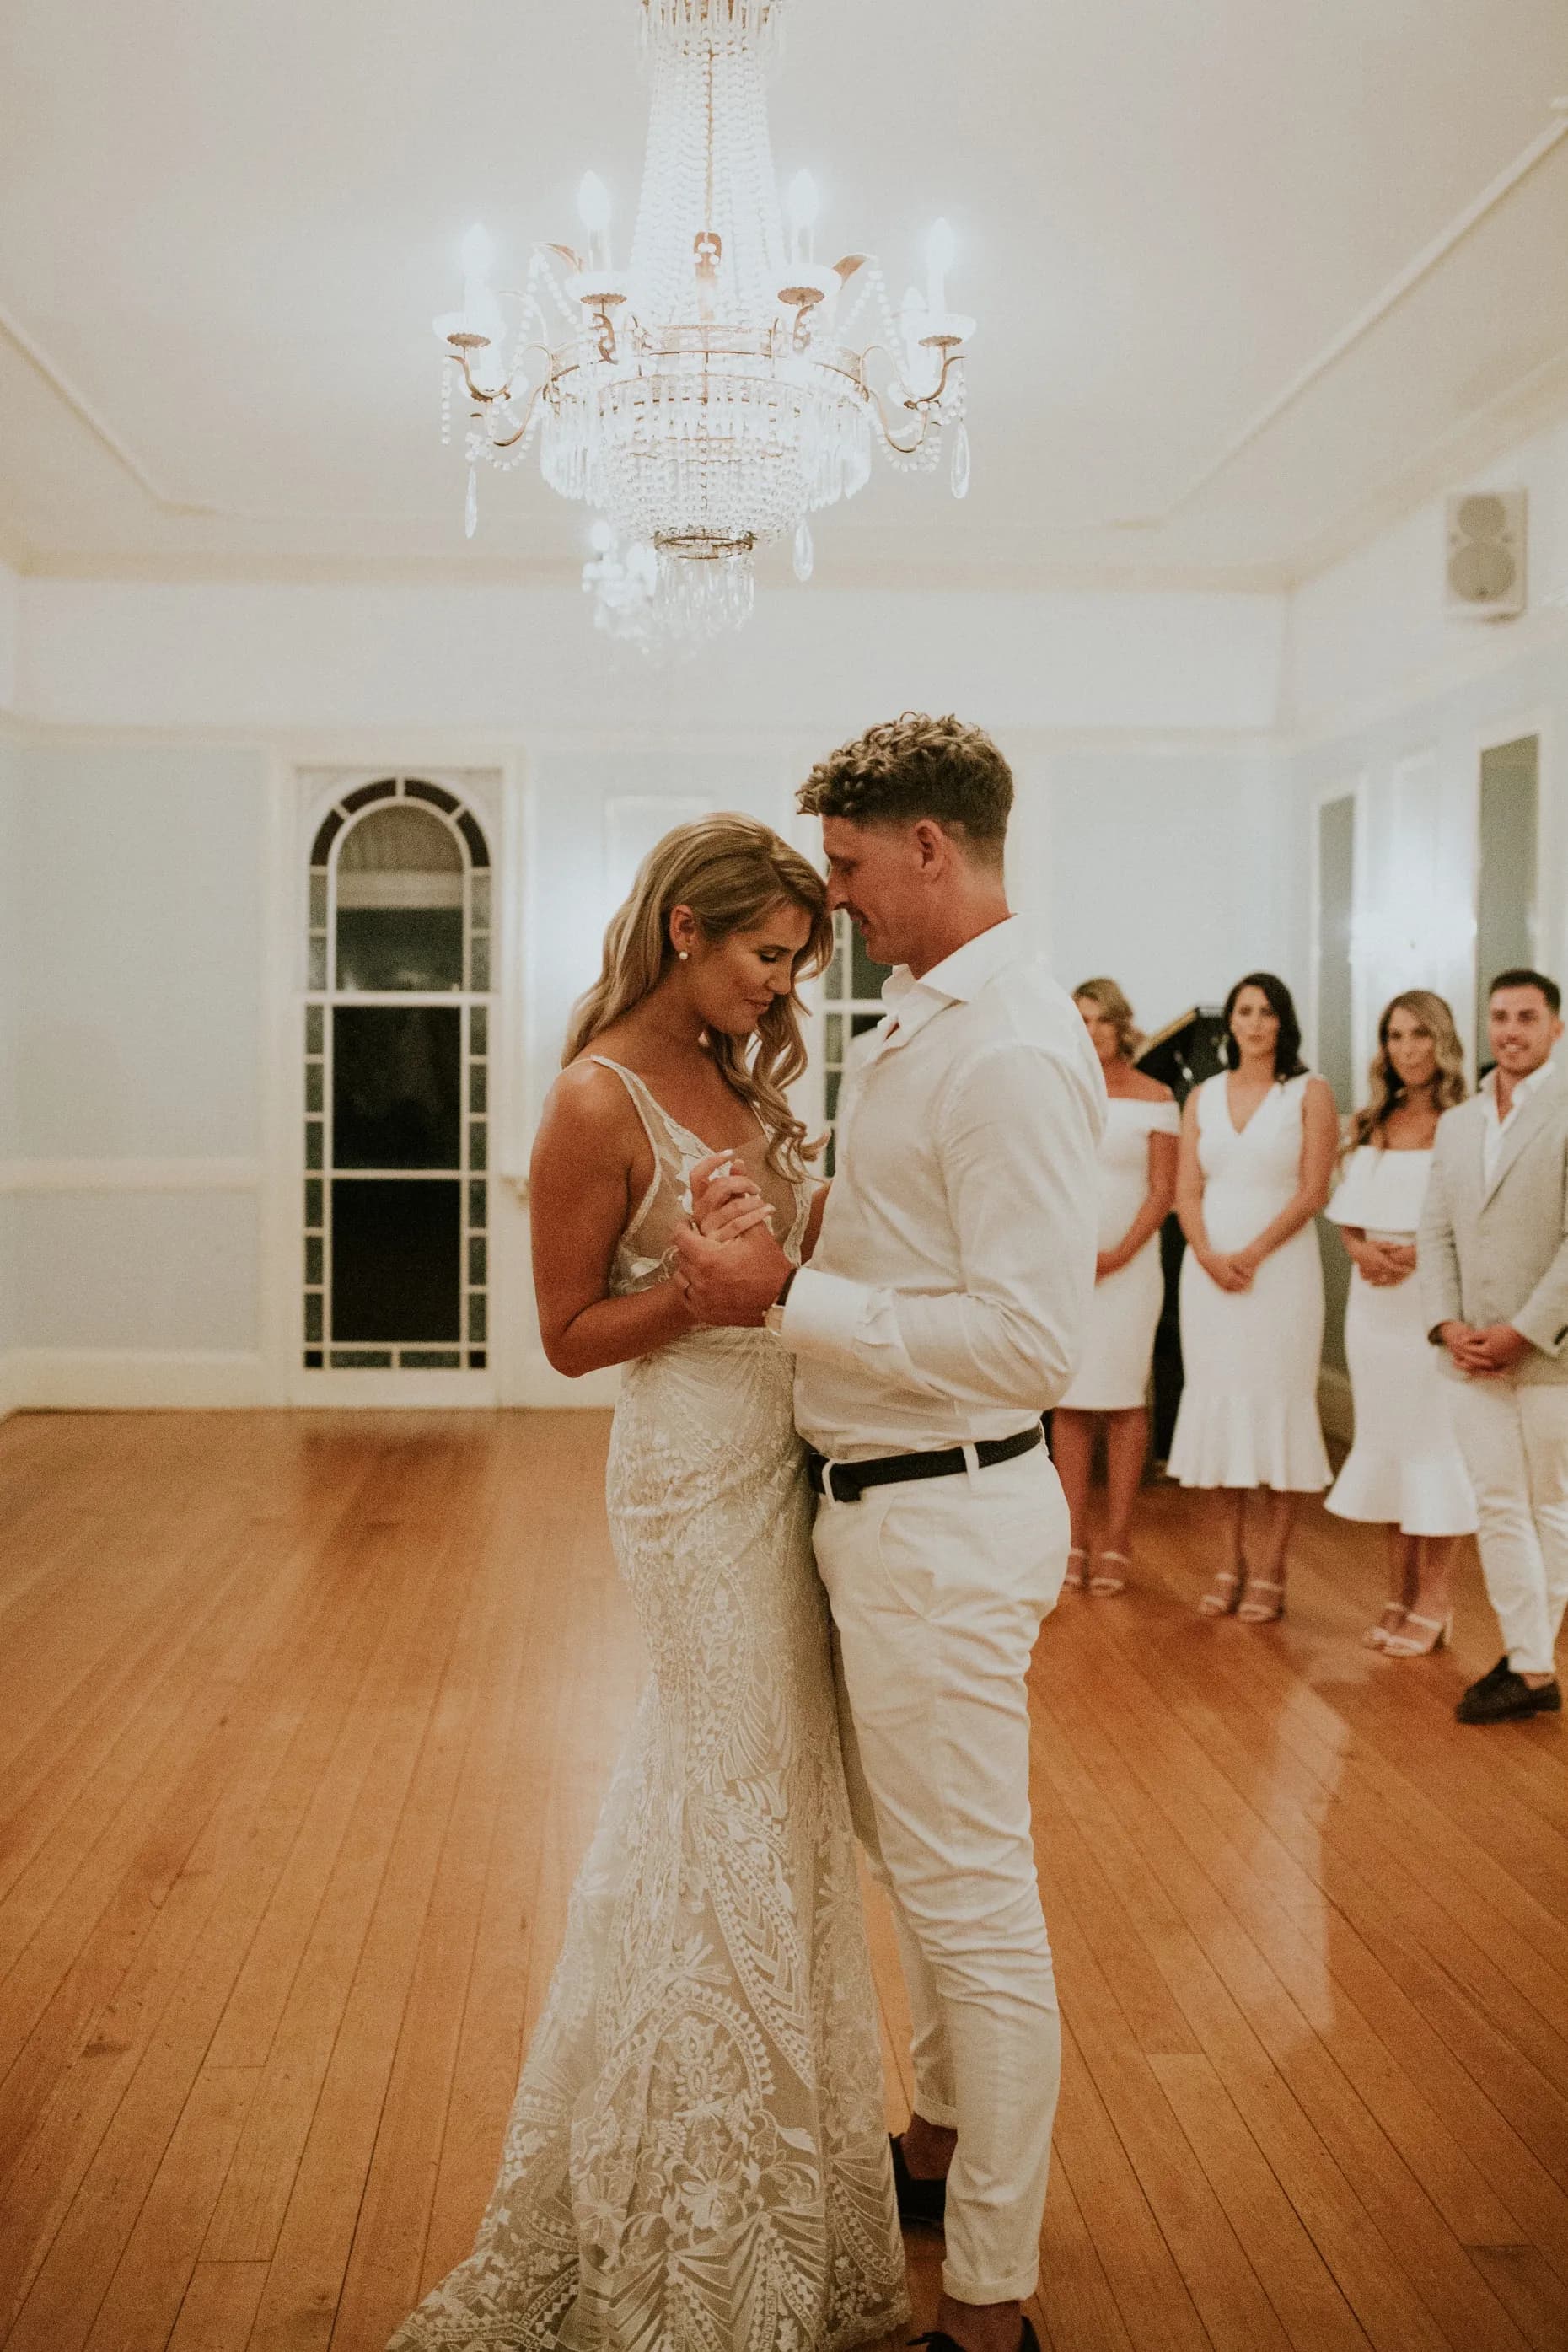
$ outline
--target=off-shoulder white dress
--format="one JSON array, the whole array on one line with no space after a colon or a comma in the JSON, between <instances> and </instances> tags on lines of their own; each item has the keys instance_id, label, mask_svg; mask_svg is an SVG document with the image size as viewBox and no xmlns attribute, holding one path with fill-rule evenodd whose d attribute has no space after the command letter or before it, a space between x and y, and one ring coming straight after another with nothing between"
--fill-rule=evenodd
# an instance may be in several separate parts
<instances>
[{"instance_id":1,"label":"off-shoulder white dress","mask_svg":"<svg viewBox=\"0 0 1568 2352\"><path fill-rule=\"evenodd\" d=\"M1085 1412L1125 1411L1145 1402L1154 1335L1163 1302L1163 1283L1157 1233L1125 1266L1094 1286L1079 1366L1060 1406ZM1175 1102L1111 1096L1100 1150L1100 1251L1113 1247L1130 1229L1149 1192L1150 1136L1179 1133L1180 1115Z\"/></svg>"}]
</instances>

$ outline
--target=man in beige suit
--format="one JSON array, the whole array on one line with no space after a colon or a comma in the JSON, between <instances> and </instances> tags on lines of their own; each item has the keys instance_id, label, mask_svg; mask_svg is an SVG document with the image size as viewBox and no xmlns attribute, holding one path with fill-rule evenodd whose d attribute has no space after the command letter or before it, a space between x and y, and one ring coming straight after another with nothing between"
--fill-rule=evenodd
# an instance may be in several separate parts
<instances>
[{"instance_id":1,"label":"man in beige suit","mask_svg":"<svg viewBox=\"0 0 1568 2352\"><path fill-rule=\"evenodd\" d=\"M1553 1647L1568 1599L1568 1084L1550 1057L1563 1031L1557 983L1530 970L1500 974L1489 994L1489 1035L1496 1068L1477 1095L1441 1119L1418 1242L1418 1271L1427 1330L1458 1385L1454 1423L1478 1499L1479 1548L1488 1591L1508 1647L1495 1668L1466 1691L1456 1711L1461 1722L1490 1723L1561 1710Z\"/></svg>"}]
</instances>

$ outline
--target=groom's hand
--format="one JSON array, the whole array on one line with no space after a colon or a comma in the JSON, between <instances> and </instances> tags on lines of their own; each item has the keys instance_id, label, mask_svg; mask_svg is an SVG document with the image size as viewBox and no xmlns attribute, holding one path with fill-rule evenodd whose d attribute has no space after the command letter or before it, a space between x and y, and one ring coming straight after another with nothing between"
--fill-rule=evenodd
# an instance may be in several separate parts
<instances>
[{"instance_id":1,"label":"groom's hand","mask_svg":"<svg viewBox=\"0 0 1568 2352\"><path fill-rule=\"evenodd\" d=\"M792 1270L790 1260L764 1224L760 1223L736 1239L713 1240L688 1223L677 1228L674 1244L677 1254L676 1284L695 1322L707 1327L759 1327Z\"/></svg>"}]
</instances>

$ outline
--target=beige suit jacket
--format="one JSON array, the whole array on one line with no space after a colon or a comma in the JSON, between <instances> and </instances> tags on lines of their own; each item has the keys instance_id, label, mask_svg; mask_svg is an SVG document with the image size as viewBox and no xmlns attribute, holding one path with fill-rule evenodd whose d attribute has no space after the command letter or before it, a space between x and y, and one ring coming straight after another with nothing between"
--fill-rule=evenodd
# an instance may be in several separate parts
<instances>
[{"instance_id":1,"label":"beige suit jacket","mask_svg":"<svg viewBox=\"0 0 1568 2352\"><path fill-rule=\"evenodd\" d=\"M1568 1381L1568 1083L1563 1069L1554 1065L1551 1075L1527 1097L1504 1132L1496 1175L1489 1187L1484 1178L1487 1078L1482 1092L1447 1112L1440 1120L1417 1245L1424 1319L1429 1334L1448 1319L1480 1327L1509 1322L1532 1344L1511 1375L1517 1381ZM1458 1374L1443 1350L1443 1369Z\"/></svg>"}]
</instances>

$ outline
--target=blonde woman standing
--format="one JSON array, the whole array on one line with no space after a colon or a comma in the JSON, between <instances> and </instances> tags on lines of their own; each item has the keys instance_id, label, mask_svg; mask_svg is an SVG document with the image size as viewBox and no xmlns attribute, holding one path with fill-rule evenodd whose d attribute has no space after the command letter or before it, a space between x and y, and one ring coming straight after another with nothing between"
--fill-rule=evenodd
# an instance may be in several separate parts
<instances>
[{"instance_id":1,"label":"blonde woman standing","mask_svg":"<svg viewBox=\"0 0 1568 2352\"><path fill-rule=\"evenodd\" d=\"M625 1365L607 1468L609 1527L652 1660L652 1674L569 1906L564 1941L511 2111L497 2183L474 2250L398 2329L393 2352L484 2343L553 2352L564 2342L655 2352L676 2343L776 2352L787 2330L810 2352L841 2352L894 2331L908 2315L872 1988L837 1725L825 1598L812 1561L812 1498L792 1411L790 1359L763 1329L700 1329L673 1277L673 1239L721 1160L739 1163L761 1197L741 1218L769 1219L792 1265L813 1240L822 1204L784 1090L805 1065L795 983L823 968L832 944L826 887L807 862L758 822L722 814L675 831L652 851L607 935L601 978L576 1010L532 1159L531 1208L540 1326L549 1360L566 1374Z\"/></svg>"},{"instance_id":2,"label":"blonde woman standing","mask_svg":"<svg viewBox=\"0 0 1568 2352\"><path fill-rule=\"evenodd\" d=\"M1345 1321L1345 1344L1354 1409L1354 1444L1326 1501L1327 1510L1349 1520L1385 1524L1389 1531L1389 1597L1381 1619L1364 1636L1368 1644L1394 1658L1427 1654L1447 1642L1452 1621L1450 1574L1454 1539L1477 1529L1476 1502L1452 1424L1450 1385L1440 1376L1426 1330L1415 1276L1416 1239L1439 1117L1467 1097L1462 1052L1448 1003L1430 991L1409 991L1393 998L1380 1018L1367 1102L1352 1118L1342 1180L1326 1214L1339 1225L1354 1268Z\"/></svg>"},{"instance_id":3,"label":"blonde woman standing","mask_svg":"<svg viewBox=\"0 0 1568 2352\"><path fill-rule=\"evenodd\" d=\"M1254 972L1234 985L1226 1003L1227 1069L1194 1089L1184 1108L1176 1204L1187 1243L1180 1295L1184 1383L1167 1467L1184 1486L1219 1492L1222 1559L1198 1605L1202 1612L1263 1625L1284 1614L1287 1554L1300 1496L1325 1488L1331 1477L1316 1404L1324 1313L1322 1274L1313 1221L1328 1199L1339 1139L1331 1090L1301 1062L1300 1028L1289 990L1272 973ZM1256 1565L1247 1556L1247 1501L1265 1491L1263 1549Z\"/></svg>"},{"instance_id":4,"label":"blonde woman standing","mask_svg":"<svg viewBox=\"0 0 1568 2352\"><path fill-rule=\"evenodd\" d=\"M1073 995L1100 1061L1109 1099L1107 1123L1100 1147L1100 1218L1096 1282L1078 1370L1051 1422L1051 1449L1071 1517L1073 1539L1064 1586L1106 1596L1124 1590L1131 1561L1130 1528L1148 1445L1146 1391L1163 1288L1157 1234L1173 1202L1180 1118L1171 1090L1137 1069L1133 1059L1139 1042L1131 1004L1114 980L1096 977L1079 985ZM1101 1421L1107 1435L1107 1508L1105 1542L1090 1561L1089 1512L1094 1435Z\"/></svg>"}]
</instances>

